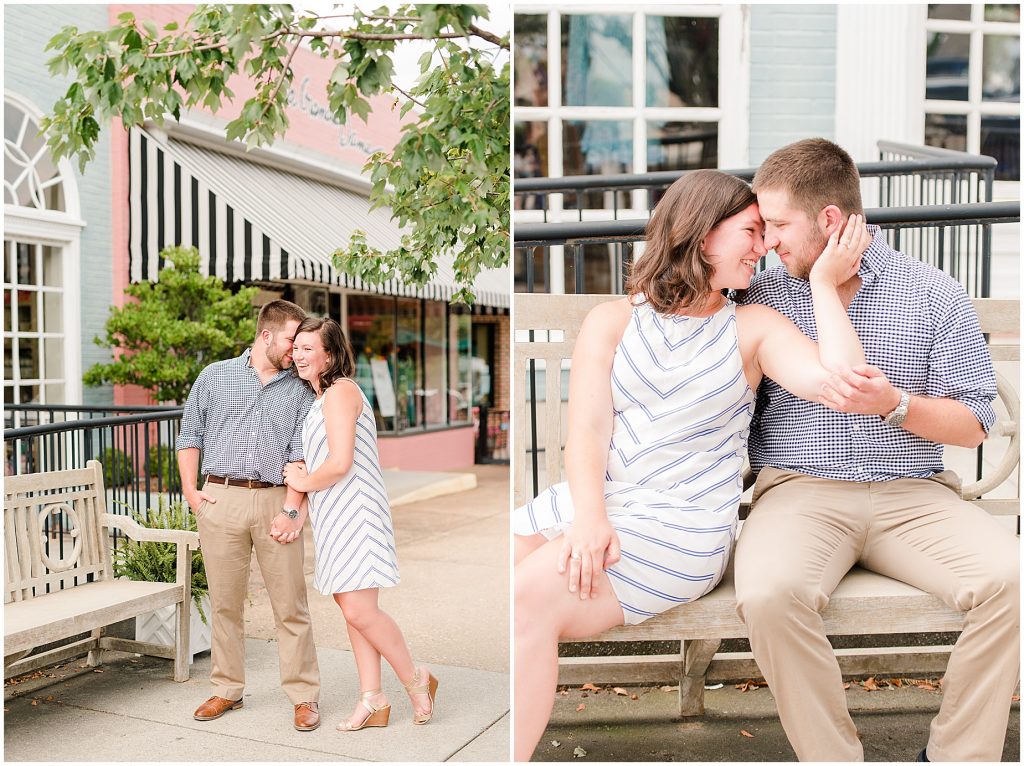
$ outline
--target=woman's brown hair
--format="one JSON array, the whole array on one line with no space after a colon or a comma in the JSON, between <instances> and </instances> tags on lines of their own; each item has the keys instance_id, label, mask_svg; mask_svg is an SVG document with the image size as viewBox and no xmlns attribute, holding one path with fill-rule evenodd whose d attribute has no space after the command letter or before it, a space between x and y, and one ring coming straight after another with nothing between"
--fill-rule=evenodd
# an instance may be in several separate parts
<instances>
[{"instance_id":1,"label":"woman's brown hair","mask_svg":"<svg viewBox=\"0 0 1024 766\"><path fill-rule=\"evenodd\" d=\"M701 249L704 239L722 221L739 213L757 201L750 187L739 178L714 170L697 170L686 174L671 185L657 205L646 228L646 249L642 256L633 262L626 286L627 293L631 298L639 294L659 313L672 313L684 307L700 307L710 294L713 270Z\"/></svg>"},{"instance_id":2,"label":"woman's brown hair","mask_svg":"<svg viewBox=\"0 0 1024 766\"><path fill-rule=\"evenodd\" d=\"M301 332L317 332L324 348L330 358L328 363L320 375L319 379L320 391L325 392L337 379L345 377L351 377L355 370L354 355L350 344L337 322L329 318L309 317L302 321L296 331L296 339Z\"/></svg>"}]
</instances>

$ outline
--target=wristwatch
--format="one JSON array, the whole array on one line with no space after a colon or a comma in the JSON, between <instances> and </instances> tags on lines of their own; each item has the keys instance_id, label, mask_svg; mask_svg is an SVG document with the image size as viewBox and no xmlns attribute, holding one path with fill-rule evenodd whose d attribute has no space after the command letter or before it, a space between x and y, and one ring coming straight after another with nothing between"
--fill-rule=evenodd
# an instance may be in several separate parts
<instances>
[{"instance_id":1,"label":"wristwatch","mask_svg":"<svg viewBox=\"0 0 1024 766\"><path fill-rule=\"evenodd\" d=\"M900 393L900 401L894 410L883 417L886 423L894 427L901 427L907 415L911 395L905 391L897 389Z\"/></svg>"},{"instance_id":2,"label":"wristwatch","mask_svg":"<svg viewBox=\"0 0 1024 766\"><path fill-rule=\"evenodd\" d=\"M298 510L289 508L282 508L280 513L284 514L293 520L297 518L298 514Z\"/></svg>"}]
</instances>

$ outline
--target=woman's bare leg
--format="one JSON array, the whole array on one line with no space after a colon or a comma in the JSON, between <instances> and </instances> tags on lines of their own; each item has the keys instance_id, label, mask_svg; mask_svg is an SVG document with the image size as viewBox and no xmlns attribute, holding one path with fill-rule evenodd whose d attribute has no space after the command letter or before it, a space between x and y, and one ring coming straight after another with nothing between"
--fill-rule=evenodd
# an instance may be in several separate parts
<instances>
[{"instance_id":1,"label":"woman's bare leg","mask_svg":"<svg viewBox=\"0 0 1024 766\"><path fill-rule=\"evenodd\" d=\"M561 540L557 538L545 543L521 560L515 567L515 709L514 756L517 761L529 760L548 723L553 705L558 673L557 643L560 638L579 638L594 635L624 622L623 612L604 570L594 574L598 587L596 596L584 601L577 594L568 592L567 575L557 573L557 561Z\"/></svg>"},{"instance_id":2,"label":"woman's bare leg","mask_svg":"<svg viewBox=\"0 0 1024 766\"><path fill-rule=\"evenodd\" d=\"M525 558L536 550L543 546L547 542L547 538L540 533L536 533L531 535L514 535L514 564L518 565Z\"/></svg>"},{"instance_id":3,"label":"woman's bare leg","mask_svg":"<svg viewBox=\"0 0 1024 766\"><path fill-rule=\"evenodd\" d=\"M354 628L391 666L398 677L405 685L411 682L417 669L400 629L393 619L379 608L378 601L379 589L374 588L335 594L334 598L341 608L349 626ZM416 713L428 713L431 708L429 697L426 693L411 695Z\"/></svg>"},{"instance_id":4,"label":"woman's bare leg","mask_svg":"<svg viewBox=\"0 0 1024 766\"><path fill-rule=\"evenodd\" d=\"M346 621L346 625L356 664L361 694L373 690L381 690L381 655L369 640L353 625ZM355 707L349 718L351 726L357 726L366 719L371 712L360 703L356 703ZM368 700L375 706L380 708L389 702L382 691Z\"/></svg>"}]
</instances>

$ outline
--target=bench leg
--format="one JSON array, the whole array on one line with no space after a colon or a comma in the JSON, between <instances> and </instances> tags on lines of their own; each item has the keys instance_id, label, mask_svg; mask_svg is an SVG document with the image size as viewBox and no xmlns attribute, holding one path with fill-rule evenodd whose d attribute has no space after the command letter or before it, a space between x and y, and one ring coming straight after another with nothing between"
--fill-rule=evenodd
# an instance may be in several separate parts
<instances>
[{"instance_id":1,"label":"bench leg","mask_svg":"<svg viewBox=\"0 0 1024 766\"><path fill-rule=\"evenodd\" d=\"M103 628L95 628L91 633L94 648L90 649L87 656L87 663L88 667L96 667L102 664L102 650L100 646L100 640L103 634Z\"/></svg>"},{"instance_id":2,"label":"bench leg","mask_svg":"<svg viewBox=\"0 0 1024 766\"><path fill-rule=\"evenodd\" d=\"M683 675L680 680L679 695L679 713L681 717L704 716L704 688L706 681L706 673L711 661L721 644L720 640L683 641Z\"/></svg>"},{"instance_id":3,"label":"bench leg","mask_svg":"<svg viewBox=\"0 0 1024 766\"><path fill-rule=\"evenodd\" d=\"M176 604L176 635L174 669L174 681L183 682L189 680L190 640L190 623L191 599L187 598L185 602Z\"/></svg>"}]
</instances>

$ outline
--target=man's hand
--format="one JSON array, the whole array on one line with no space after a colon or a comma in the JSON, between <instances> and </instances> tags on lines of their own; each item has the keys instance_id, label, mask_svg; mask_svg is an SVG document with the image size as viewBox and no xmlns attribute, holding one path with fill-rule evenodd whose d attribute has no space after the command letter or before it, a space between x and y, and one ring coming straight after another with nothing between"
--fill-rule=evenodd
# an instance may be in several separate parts
<instances>
[{"instance_id":1,"label":"man's hand","mask_svg":"<svg viewBox=\"0 0 1024 766\"><path fill-rule=\"evenodd\" d=\"M306 514L301 511L295 520L291 519L285 514L279 512L275 517L271 525L269 535L281 544L287 544L292 542L297 539L301 534Z\"/></svg>"},{"instance_id":2,"label":"man's hand","mask_svg":"<svg viewBox=\"0 0 1024 766\"><path fill-rule=\"evenodd\" d=\"M308 475L305 462L303 461L297 461L286 464L283 469L283 478L286 485L299 492L306 492L304 480Z\"/></svg>"},{"instance_id":3,"label":"man's hand","mask_svg":"<svg viewBox=\"0 0 1024 766\"><path fill-rule=\"evenodd\" d=\"M900 404L901 392L891 384L881 370L873 365L856 365L851 369L833 373L823 385L819 401L822 405L840 412L867 415L887 416Z\"/></svg>"},{"instance_id":4,"label":"man's hand","mask_svg":"<svg viewBox=\"0 0 1024 766\"><path fill-rule=\"evenodd\" d=\"M199 489L190 491L184 490L183 494L194 515L204 501L213 504L217 502L215 497Z\"/></svg>"}]
</instances>

